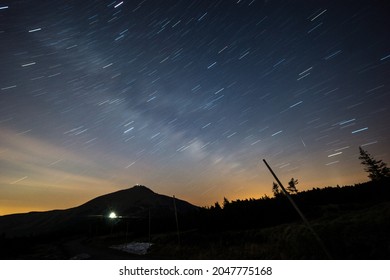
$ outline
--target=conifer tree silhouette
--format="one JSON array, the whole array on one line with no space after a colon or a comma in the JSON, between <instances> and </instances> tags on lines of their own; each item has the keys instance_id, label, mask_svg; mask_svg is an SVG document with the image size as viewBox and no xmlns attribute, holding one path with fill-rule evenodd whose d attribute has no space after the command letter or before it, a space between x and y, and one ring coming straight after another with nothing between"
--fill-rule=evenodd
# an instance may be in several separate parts
<instances>
[{"instance_id":1,"label":"conifer tree silhouette","mask_svg":"<svg viewBox=\"0 0 390 280\"><path fill-rule=\"evenodd\" d=\"M359 147L359 150L360 154L359 159L361 160L361 164L365 166L364 170L369 173L368 177L373 181L379 181L386 178L390 177L390 170L385 163L381 160L377 160L372 157L368 152L361 147Z\"/></svg>"},{"instance_id":2,"label":"conifer tree silhouette","mask_svg":"<svg viewBox=\"0 0 390 280\"><path fill-rule=\"evenodd\" d=\"M296 187L297 183L298 185L298 180L293 178L290 178L292 179L288 182L288 186L287 189L289 192L290 193L298 193L298 191Z\"/></svg>"},{"instance_id":3,"label":"conifer tree silhouette","mask_svg":"<svg viewBox=\"0 0 390 280\"><path fill-rule=\"evenodd\" d=\"M280 189L278 184L274 182L273 181L272 191L274 195L274 197L279 197L283 194L282 193Z\"/></svg>"}]
</instances>

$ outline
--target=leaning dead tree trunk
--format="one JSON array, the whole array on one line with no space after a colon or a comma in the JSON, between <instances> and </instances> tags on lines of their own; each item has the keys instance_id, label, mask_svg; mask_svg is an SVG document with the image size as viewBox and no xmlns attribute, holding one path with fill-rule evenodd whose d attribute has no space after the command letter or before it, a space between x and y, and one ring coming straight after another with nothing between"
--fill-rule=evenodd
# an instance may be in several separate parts
<instances>
[{"instance_id":1,"label":"leaning dead tree trunk","mask_svg":"<svg viewBox=\"0 0 390 280\"><path fill-rule=\"evenodd\" d=\"M313 235L324 252L329 259L333 259L332 258L329 252L325 246L323 242L319 236L310 224L309 222L296 204L291 196L284 187L283 185L266 161L264 158L263 161L277 182L281 188L283 193L284 193L303 221L306 226Z\"/></svg>"}]
</instances>

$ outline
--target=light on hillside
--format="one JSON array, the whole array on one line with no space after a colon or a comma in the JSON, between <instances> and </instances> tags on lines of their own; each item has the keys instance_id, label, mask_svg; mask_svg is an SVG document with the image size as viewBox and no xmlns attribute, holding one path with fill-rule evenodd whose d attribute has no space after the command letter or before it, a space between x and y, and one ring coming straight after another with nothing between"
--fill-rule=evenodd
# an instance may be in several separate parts
<instances>
[{"instance_id":1,"label":"light on hillside","mask_svg":"<svg viewBox=\"0 0 390 280\"><path fill-rule=\"evenodd\" d=\"M117 216L115 212L111 212L108 217L111 219L113 219L117 218Z\"/></svg>"}]
</instances>

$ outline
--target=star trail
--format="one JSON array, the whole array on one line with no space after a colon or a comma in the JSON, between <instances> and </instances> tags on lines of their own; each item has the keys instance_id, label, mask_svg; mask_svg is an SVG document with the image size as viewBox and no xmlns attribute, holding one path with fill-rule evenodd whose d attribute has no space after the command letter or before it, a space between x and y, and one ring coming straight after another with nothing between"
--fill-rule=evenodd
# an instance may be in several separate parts
<instances>
[{"instance_id":1,"label":"star trail","mask_svg":"<svg viewBox=\"0 0 390 280\"><path fill-rule=\"evenodd\" d=\"M272 178L261 161L265 158L285 183L293 177L299 180L298 189L359 183L368 179L358 159L358 147L362 146L378 158L390 163L389 104L390 59L389 4L385 1L284 1L280 0L172 1L143 0L135 1L25 1L4 1L0 3L0 203L0 215L16 212L65 208L78 205L98 195L140 184L146 185L159 193L177 196L198 205L207 206L225 197L231 199L257 197L272 193Z\"/></svg>"}]
</instances>

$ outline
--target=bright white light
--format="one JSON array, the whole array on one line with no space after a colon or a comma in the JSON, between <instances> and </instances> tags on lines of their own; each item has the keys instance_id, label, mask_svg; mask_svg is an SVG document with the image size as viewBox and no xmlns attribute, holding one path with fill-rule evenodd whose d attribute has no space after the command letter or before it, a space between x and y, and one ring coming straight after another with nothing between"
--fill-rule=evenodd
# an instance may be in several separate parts
<instances>
[{"instance_id":1,"label":"bright white light","mask_svg":"<svg viewBox=\"0 0 390 280\"><path fill-rule=\"evenodd\" d=\"M117 216L115 212L111 212L109 215L110 220L111 219L113 219L117 218Z\"/></svg>"}]
</instances>

